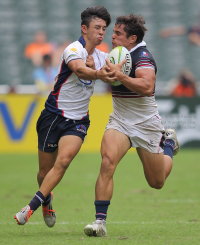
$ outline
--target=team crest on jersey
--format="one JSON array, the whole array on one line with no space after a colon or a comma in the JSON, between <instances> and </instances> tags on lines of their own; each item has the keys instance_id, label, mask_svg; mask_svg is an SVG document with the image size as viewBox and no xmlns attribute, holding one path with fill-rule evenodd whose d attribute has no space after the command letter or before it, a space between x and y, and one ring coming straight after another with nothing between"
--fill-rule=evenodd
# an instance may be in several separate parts
<instances>
[{"instance_id":1,"label":"team crest on jersey","mask_svg":"<svg viewBox=\"0 0 200 245\"><path fill-rule=\"evenodd\" d=\"M75 48L71 48L70 51L75 52L78 50Z\"/></svg>"},{"instance_id":2,"label":"team crest on jersey","mask_svg":"<svg viewBox=\"0 0 200 245\"><path fill-rule=\"evenodd\" d=\"M141 57L148 57L149 56L148 53L143 51L140 56Z\"/></svg>"},{"instance_id":3,"label":"team crest on jersey","mask_svg":"<svg viewBox=\"0 0 200 245\"><path fill-rule=\"evenodd\" d=\"M77 125L76 127L78 131L80 131L86 134L86 127L83 125Z\"/></svg>"}]
</instances>

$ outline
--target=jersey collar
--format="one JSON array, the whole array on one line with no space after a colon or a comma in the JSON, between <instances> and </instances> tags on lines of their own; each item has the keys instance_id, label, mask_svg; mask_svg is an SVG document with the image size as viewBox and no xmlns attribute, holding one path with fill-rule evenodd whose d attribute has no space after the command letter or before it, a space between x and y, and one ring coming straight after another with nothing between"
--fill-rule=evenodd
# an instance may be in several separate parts
<instances>
[{"instance_id":1,"label":"jersey collar","mask_svg":"<svg viewBox=\"0 0 200 245\"><path fill-rule=\"evenodd\" d=\"M82 44L83 47L85 47L86 43L83 36L81 36L78 41Z\"/></svg>"},{"instance_id":2,"label":"jersey collar","mask_svg":"<svg viewBox=\"0 0 200 245\"><path fill-rule=\"evenodd\" d=\"M143 41L138 44L133 48L129 51L130 53L137 49L138 47L145 46L146 48L146 42Z\"/></svg>"}]
</instances>

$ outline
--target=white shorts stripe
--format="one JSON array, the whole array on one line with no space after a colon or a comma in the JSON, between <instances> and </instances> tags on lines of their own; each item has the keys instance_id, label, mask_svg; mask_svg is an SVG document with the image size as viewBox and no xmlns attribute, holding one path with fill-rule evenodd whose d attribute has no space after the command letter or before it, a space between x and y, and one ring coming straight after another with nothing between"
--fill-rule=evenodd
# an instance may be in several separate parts
<instances>
[{"instance_id":1,"label":"white shorts stripe","mask_svg":"<svg viewBox=\"0 0 200 245\"><path fill-rule=\"evenodd\" d=\"M45 139L43 147L43 152L45 148L45 144L50 131L52 126L56 120L58 116L58 114L50 126Z\"/></svg>"}]
</instances>

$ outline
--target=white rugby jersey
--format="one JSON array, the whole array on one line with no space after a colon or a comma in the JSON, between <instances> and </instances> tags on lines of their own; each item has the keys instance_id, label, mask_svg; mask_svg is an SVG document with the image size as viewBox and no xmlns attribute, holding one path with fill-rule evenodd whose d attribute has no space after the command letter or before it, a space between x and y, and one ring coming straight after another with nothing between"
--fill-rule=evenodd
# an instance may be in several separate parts
<instances>
[{"instance_id":1,"label":"white rugby jersey","mask_svg":"<svg viewBox=\"0 0 200 245\"><path fill-rule=\"evenodd\" d=\"M158 114L157 105L155 101L155 84L154 86L154 90L151 96L149 97L138 94L128 89L123 85L117 86L112 86L112 91L113 111L112 115L126 124L130 125L134 125L145 121L157 114ZM150 52L146 48L146 43L143 41L136 46L132 49L130 51L131 56L132 60L132 68L131 72L129 76L135 78L135 71L138 69L154 69L156 74L157 70L155 61L153 57Z\"/></svg>"},{"instance_id":2,"label":"white rugby jersey","mask_svg":"<svg viewBox=\"0 0 200 245\"><path fill-rule=\"evenodd\" d=\"M62 55L61 62L59 70L53 90L46 101L45 106L46 109L52 112L60 115L66 118L75 120L79 120L83 118L88 115L88 109L91 95L93 94L94 88L95 80L86 80L78 78L76 74L69 69L68 64L71 60L82 59L85 63L88 56L88 52L84 47L86 43L83 37L80 37L80 39L70 44L64 51ZM104 65L107 57L107 53L102 52L96 48L92 56L94 60L96 70L100 70Z\"/></svg>"}]
</instances>

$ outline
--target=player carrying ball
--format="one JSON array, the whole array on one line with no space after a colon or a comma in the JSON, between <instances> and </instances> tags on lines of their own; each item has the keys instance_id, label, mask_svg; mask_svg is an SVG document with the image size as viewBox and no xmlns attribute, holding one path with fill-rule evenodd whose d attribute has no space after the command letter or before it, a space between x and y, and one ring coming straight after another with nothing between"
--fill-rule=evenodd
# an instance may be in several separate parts
<instances>
[{"instance_id":1,"label":"player carrying ball","mask_svg":"<svg viewBox=\"0 0 200 245\"><path fill-rule=\"evenodd\" d=\"M127 16L121 16L116 19L114 30L112 37L112 47L123 46L129 50L132 60L132 69L129 76L124 75L118 69L115 74L117 80L122 84L118 86L112 86L112 98L114 111L111 115L102 140L101 151L102 160L100 172L96 182L95 195L96 221L92 224L86 225L84 232L89 236L106 236L106 222L107 212L113 192L113 176L119 162L131 147L135 147L143 165L144 173L148 184L153 188L159 189L163 187L166 179L171 171L173 163L172 159L174 155L178 153L179 149L179 145L174 129L168 129L165 130L160 117L155 99L155 87L157 67L153 57L147 48L143 38L147 30L144 26L145 22L141 16L131 14ZM112 63L106 62L112 71L117 68Z\"/></svg>"}]
</instances>

